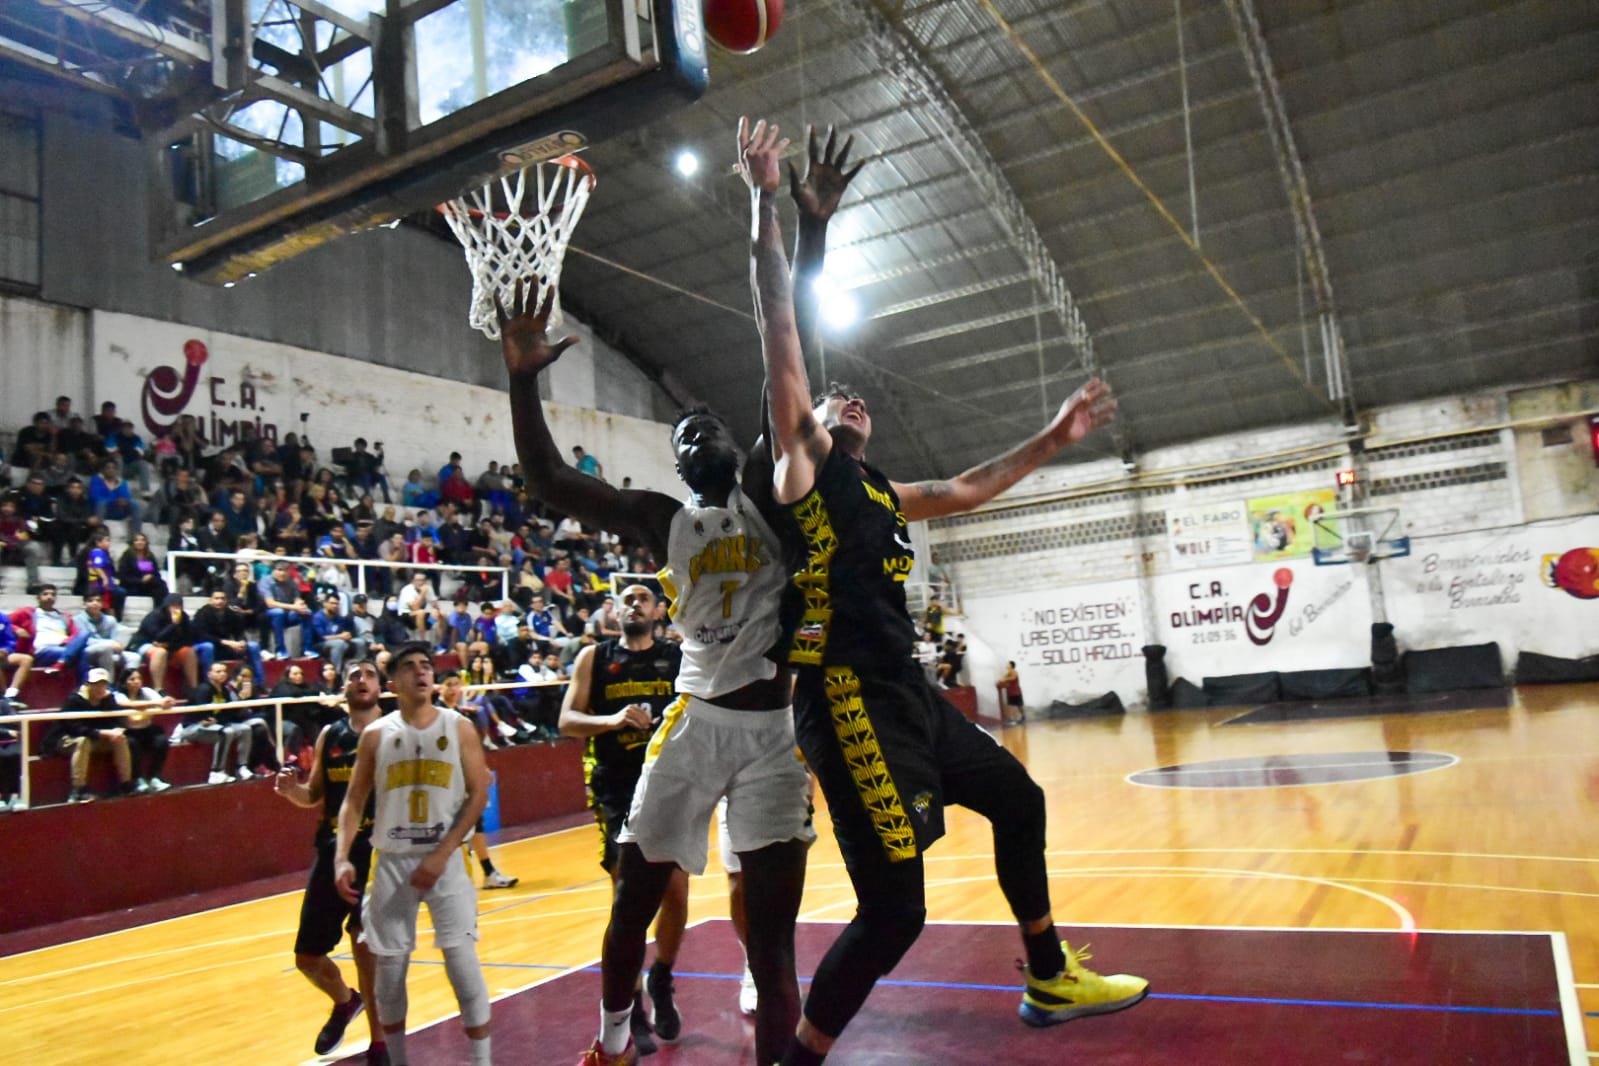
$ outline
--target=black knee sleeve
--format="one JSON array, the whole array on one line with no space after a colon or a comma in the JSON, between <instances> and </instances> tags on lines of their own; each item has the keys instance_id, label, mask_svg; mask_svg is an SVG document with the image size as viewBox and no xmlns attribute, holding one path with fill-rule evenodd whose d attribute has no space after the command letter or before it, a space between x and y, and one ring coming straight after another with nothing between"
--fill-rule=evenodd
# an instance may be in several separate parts
<instances>
[{"instance_id":1,"label":"black knee sleeve","mask_svg":"<svg viewBox=\"0 0 1599 1066\"><path fill-rule=\"evenodd\" d=\"M1005 781L999 815L992 819L996 872L1002 891L1019 921L1032 921L1050 912L1047 865L1045 857L1046 837L1046 820L1043 790L1023 772Z\"/></svg>"},{"instance_id":2,"label":"black knee sleeve","mask_svg":"<svg viewBox=\"0 0 1599 1066\"><path fill-rule=\"evenodd\" d=\"M820 1032L836 1038L865 1002L877 980L891 971L916 940L925 922L926 910L920 907L907 907L884 904L863 905L818 966L804 1009L805 1016Z\"/></svg>"}]
</instances>

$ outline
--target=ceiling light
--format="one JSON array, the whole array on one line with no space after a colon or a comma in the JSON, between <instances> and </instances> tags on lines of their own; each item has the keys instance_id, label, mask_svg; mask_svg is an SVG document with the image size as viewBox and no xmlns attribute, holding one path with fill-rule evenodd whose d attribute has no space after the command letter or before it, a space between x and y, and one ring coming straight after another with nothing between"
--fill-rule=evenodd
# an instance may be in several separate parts
<instances>
[{"instance_id":1,"label":"ceiling light","mask_svg":"<svg viewBox=\"0 0 1599 1066\"><path fill-rule=\"evenodd\" d=\"M679 152L676 158L675 165L679 174L685 178L694 176L700 168L700 159L693 151L685 149Z\"/></svg>"}]
</instances>

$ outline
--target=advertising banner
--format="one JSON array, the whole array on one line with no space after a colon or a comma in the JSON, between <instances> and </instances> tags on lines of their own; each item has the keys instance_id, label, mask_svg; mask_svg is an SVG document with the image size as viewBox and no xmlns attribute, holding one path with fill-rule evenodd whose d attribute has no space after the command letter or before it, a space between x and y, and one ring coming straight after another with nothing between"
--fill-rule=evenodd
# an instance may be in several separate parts
<instances>
[{"instance_id":1,"label":"advertising banner","mask_svg":"<svg viewBox=\"0 0 1599 1066\"><path fill-rule=\"evenodd\" d=\"M1317 516L1337 509L1337 490L1322 489L1249 499L1248 504L1254 559L1259 562L1271 561L1309 556L1313 546L1330 547L1316 541L1314 520Z\"/></svg>"},{"instance_id":2,"label":"advertising banner","mask_svg":"<svg viewBox=\"0 0 1599 1066\"><path fill-rule=\"evenodd\" d=\"M1251 529L1248 512L1244 501L1231 501L1187 507L1176 506L1166 509L1168 540L1171 566L1175 569L1188 569L1245 563L1252 560Z\"/></svg>"}]
</instances>

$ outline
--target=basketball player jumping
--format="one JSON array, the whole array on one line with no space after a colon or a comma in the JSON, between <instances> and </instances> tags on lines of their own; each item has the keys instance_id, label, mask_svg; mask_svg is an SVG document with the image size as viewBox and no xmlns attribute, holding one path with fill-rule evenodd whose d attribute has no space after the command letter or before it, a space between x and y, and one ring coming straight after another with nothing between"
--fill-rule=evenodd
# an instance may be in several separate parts
<instances>
[{"instance_id":1,"label":"basketball player jumping","mask_svg":"<svg viewBox=\"0 0 1599 1066\"><path fill-rule=\"evenodd\" d=\"M1045 811L1042 792L1016 759L934 692L913 657L916 629L907 612L903 583L914 562L906 522L967 511L1008 488L1051 456L1112 419L1115 405L1102 381L1091 381L1066 401L1050 424L1019 447L950 480L895 483L863 461L872 426L864 400L844 386L833 386L812 405L776 212L783 142L776 127L739 120L739 166L751 189L754 219L753 268L775 452L774 498L787 509L794 582L805 606L790 656L797 669L795 717L798 740L826 795L838 842L858 898L858 911L818 967L793 1044L783 1059L784 1066L820 1064L879 978L890 971L920 934L925 918L924 852L942 833L945 804L967 805L992 821L998 880L1021 928L1028 961L1020 1017L1038 1027L1132 1006L1146 995L1147 981L1128 975L1101 976L1081 966L1085 954L1061 943L1052 923L1045 858Z\"/></svg>"},{"instance_id":2,"label":"basketball player jumping","mask_svg":"<svg viewBox=\"0 0 1599 1066\"><path fill-rule=\"evenodd\" d=\"M382 680L376 666L368 660L347 663L344 669L346 717L325 727L317 738L307 782L301 782L294 767L283 767L274 782L276 792L299 807L322 807L315 838L316 855L303 899L294 951L297 968L333 1001L332 1013L313 1044L316 1055L327 1055L342 1043L347 1026L373 998L373 957L361 938L361 904L342 899L335 885L336 833L340 809L353 771L360 733L378 719ZM373 809L369 799L348 855L355 869L355 886L365 885L371 857L370 833ZM350 932L360 991L349 989L331 955L346 929ZM367 1015L372 1038L365 1060L371 1066L387 1066L384 1035L374 1010Z\"/></svg>"},{"instance_id":3,"label":"basketball player jumping","mask_svg":"<svg viewBox=\"0 0 1599 1066\"><path fill-rule=\"evenodd\" d=\"M363 940L376 959L374 997L393 1066L409 1066L404 1035L407 1010L406 973L415 946L418 905L426 901L448 978L457 999L474 1066L491 1063L489 997L476 952L477 928L476 890L461 848L486 803L489 777L479 737L471 720L435 703L431 644L411 641L396 650L389 661L389 685L400 706L362 731L353 774L339 815L336 882L340 895L353 904L358 898L352 848L369 795L377 794L371 838L374 856L362 913Z\"/></svg>"},{"instance_id":4,"label":"basketball player jumping","mask_svg":"<svg viewBox=\"0 0 1599 1066\"><path fill-rule=\"evenodd\" d=\"M585 739L585 787L601 836L601 865L617 884L619 837L632 803L650 741L674 696L682 651L675 643L654 640L655 596L648 587L634 583L621 590L622 637L584 648L574 661L559 720L561 735ZM649 1022L664 1041L676 1040L681 1028L675 1005L671 971L684 935L688 905L688 878L684 869L674 868L656 922L656 961L651 967L649 984L654 1018L647 1020L642 1010L641 992L635 988L630 1026L635 1047L642 1056L656 1051Z\"/></svg>"}]
</instances>

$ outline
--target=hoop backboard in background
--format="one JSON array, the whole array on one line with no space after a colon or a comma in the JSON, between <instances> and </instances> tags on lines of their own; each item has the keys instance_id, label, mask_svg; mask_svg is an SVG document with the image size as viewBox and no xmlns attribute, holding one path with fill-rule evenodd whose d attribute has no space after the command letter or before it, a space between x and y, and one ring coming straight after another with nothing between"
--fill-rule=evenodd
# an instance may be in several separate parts
<instances>
[{"instance_id":1,"label":"hoop backboard in background","mask_svg":"<svg viewBox=\"0 0 1599 1066\"><path fill-rule=\"evenodd\" d=\"M1374 563L1384 559L1410 555L1410 539L1399 530L1399 508L1363 508L1324 513L1313 517L1315 543L1311 553L1316 565L1333 565L1353 563Z\"/></svg>"},{"instance_id":2,"label":"hoop backboard in background","mask_svg":"<svg viewBox=\"0 0 1599 1066\"><path fill-rule=\"evenodd\" d=\"M345 234L398 220L524 166L577 151L694 102L707 89L707 62L698 0L215 0L222 26L213 28L211 42L184 42L208 52L214 91L198 95L196 111L152 138L154 254L193 279L227 285Z\"/></svg>"}]
</instances>

